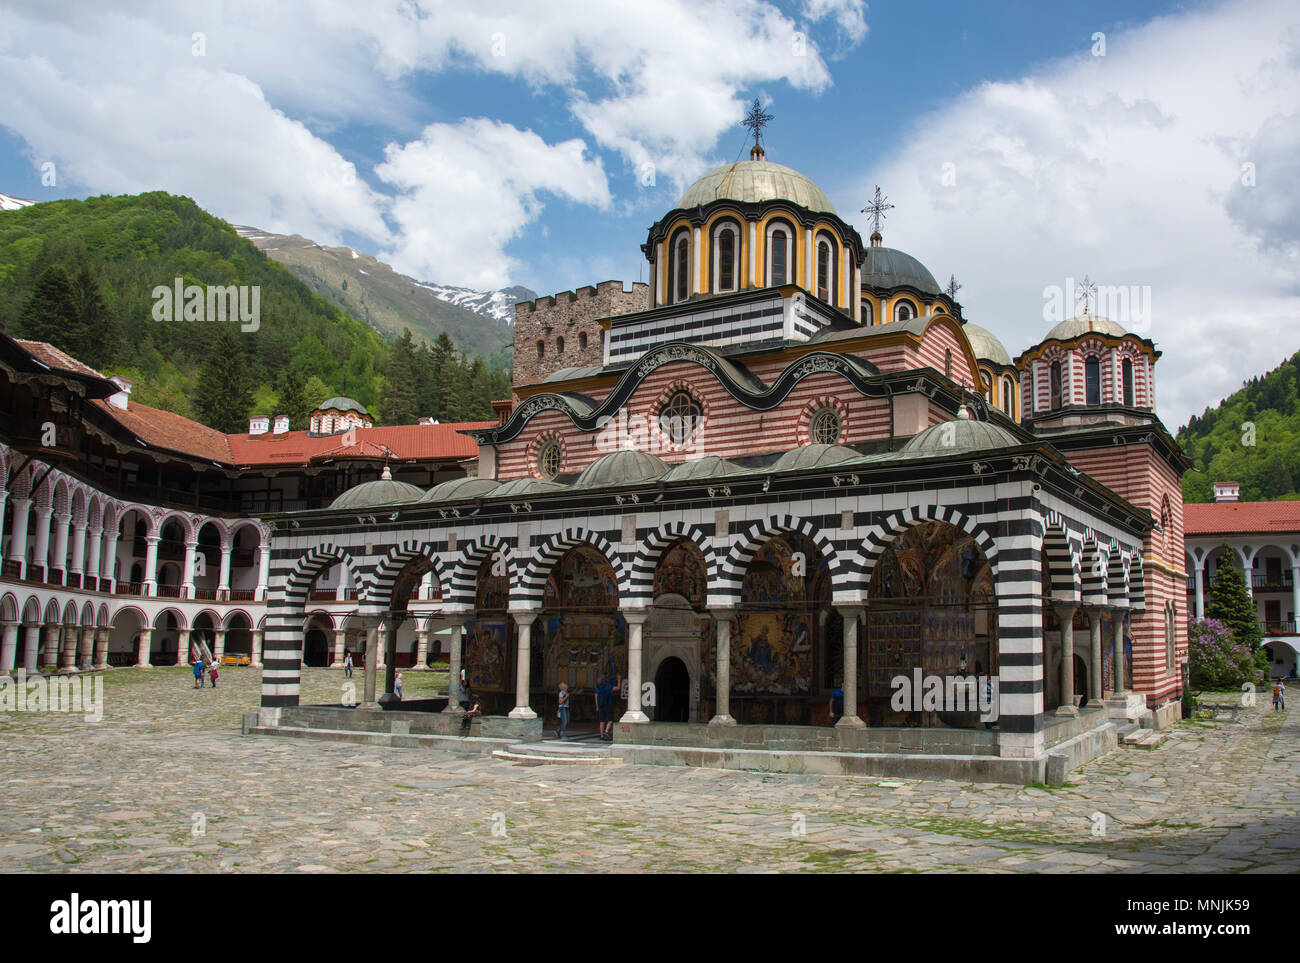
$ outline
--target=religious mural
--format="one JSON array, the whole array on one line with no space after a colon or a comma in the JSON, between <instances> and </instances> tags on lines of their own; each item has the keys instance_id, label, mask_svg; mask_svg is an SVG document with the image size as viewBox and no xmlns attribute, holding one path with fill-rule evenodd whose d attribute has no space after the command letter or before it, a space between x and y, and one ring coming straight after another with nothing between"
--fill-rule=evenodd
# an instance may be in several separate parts
<instances>
[{"instance_id":1,"label":"religious mural","mask_svg":"<svg viewBox=\"0 0 1300 963\"><path fill-rule=\"evenodd\" d=\"M506 611L508 595L508 581L505 575L492 575L492 559L487 559L479 569L476 592L476 611L480 616L467 622L464 632L464 663L468 685L476 692L506 692L508 687L510 662L513 656L512 631Z\"/></svg>"},{"instance_id":2,"label":"religious mural","mask_svg":"<svg viewBox=\"0 0 1300 963\"><path fill-rule=\"evenodd\" d=\"M625 621L618 611L619 599L613 570L603 555L593 547L580 546L567 553L556 567L546 585L541 616L534 627L534 643L532 651L532 678L542 684L548 692L555 690L562 680L574 691L592 691L603 677L615 682L627 676L627 630Z\"/></svg>"},{"instance_id":3,"label":"religious mural","mask_svg":"<svg viewBox=\"0 0 1300 963\"><path fill-rule=\"evenodd\" d=\"M679 595L686 599L694 610L704 610L707 591L705 568L702 554L697 546L687 538L676 542L665 551L655 570L653 596L657 598L669 594Z\"/></svg>"},{"instance_id":4,"label":"religious mural","mask_svg":"<svg viewBox=\"0 0 1300 963\"><path fill-rule=\"evenodd\" d=\"M954 525L931 521L910 527L890 544L877 564L872 578L867 616L868 649L867 668L867 696L884 699L892 695L891 680L919 668L927 675L963 675L995 672L997 651L995 596L990 564L973 538Z\"/></svg>"}]
</instances>

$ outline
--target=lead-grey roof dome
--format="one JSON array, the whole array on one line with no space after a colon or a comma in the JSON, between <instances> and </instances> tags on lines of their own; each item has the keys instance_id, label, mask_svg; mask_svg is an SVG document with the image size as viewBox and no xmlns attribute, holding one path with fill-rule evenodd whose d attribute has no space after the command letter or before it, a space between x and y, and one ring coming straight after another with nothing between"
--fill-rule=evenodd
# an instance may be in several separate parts
<instances>
[{"instance_id":1,"label":"lead-grey roof dome","mask_svg":"<svg viewBox=\"0 0 1300 963\"><path fill-rule=\"evenodd\" d=\"M927 294L938 295L942 293L938 284L930 272L919 260L900 250L875 245L867 247L862 272L862 283L871 287L888 289L903 286L909 286Z\"/></svg>"},{"instance_id":2,"label":"lead-grey roof dome","mask_svg":"<svg viewBox=\"0 0 1300 963\"><path fill-rule=\"evenodd\" d=\"M834 464L862 457L857 451L843 446L813 443L784 453L772 465L770 470L775 471L793 470Z\"/></svg>"},{"instance_id":3,"label":"lead-grey roof dome","mask_svg":"<svg viewBox=\"0 0 1300 963\"><path fill-rule=\"evenodd\" d=\"M577 488L597 488L606 486L656 480L668 472L669 466L656 456L635 449L624 449L601 456L585 468L573 485Z\"/></svg>"},{"instance_id":4,"label":"lead-grey roof dome","mask_svg":"<svg viewBox=\"0 0 1300 963\"><path fill-rule=\"evenodd\" d=\"M472 498L487 494L499 486L498 481L476 477L462 477L443 482L428 490L421 498L421 502L436 502Z\"/></svg>"},{"instance_id":5,"label":"lead-grey roof dome","mask_svg":"<svg viewBox=\"0 0 1300 963\"><path fill-rule=\"evenodd\" d=\"M1012 362L1009 354L1000 340L985 328L968 322L962 326L977 360L987 360L1003 366L1012 367Z\"/></svg>"},{"instance_id":6,"label":"lead-grey roof dome","mask_svg":"<svg viewBox=\"0 0 1300 963\"><path fill-rule=\"evenodd\" d=\"M330 505L330 509L356 510L416 502L422 498L425 492L417 486L404 482L393 480L385 467L385 477L357 485L341 493Z\"/></svg>"},{"instance_id":7,"label":"lead-grey roof dome","mask_svg":"<svg viewBox=\"0 0 1300 963\"><path fill-rule=\"evenodd\" d=\"M325 410L356 411L363 414L368 414L367 410L360 403L353 399L341 396L336 396L327 400L318 406L315 410Z\"/></svg>"},{"instance_id":8,"label":"lead-grey roof dome","mask_svg":"<svg viewBox=\"0 0 1300 963\"><path fill-rule=\"evenodd\" d=\"M1092 333L1098 333L1121 338L1128 333L1123 327L1108 318L1088 314L1073 317L1059 323L1050 330L1044 340L1055 339L1065 341Z\"/></svg>"},{"instance_id":9,"label":"lead-grey roof dome","mask_svg":"<svg viewBox=\"0 0 1300 963\"><path fill-rule=\"evenodd\" d=\"M837 214L834 207L827 196L806 176L791 168L764 160L749 160L723 165L705 174L688 188L677 203L676 208L687 209L710 204L718 200L727 199L751 203L779 199L789 200L811 211Z\"/></svg>"},{"instance_id":10,"label":"lead-grey roof dome","mask_svg":"<svg viewBox=\"0 0 1300 963\"><path fill-rule=\"evenodd\" d=\"M929 427L912 437L899 451L905 454L920 455L941 455L964 451L1010 447L1024 443L1010 431L994 423L958 417Z\"/></svg>"}]
</instances>

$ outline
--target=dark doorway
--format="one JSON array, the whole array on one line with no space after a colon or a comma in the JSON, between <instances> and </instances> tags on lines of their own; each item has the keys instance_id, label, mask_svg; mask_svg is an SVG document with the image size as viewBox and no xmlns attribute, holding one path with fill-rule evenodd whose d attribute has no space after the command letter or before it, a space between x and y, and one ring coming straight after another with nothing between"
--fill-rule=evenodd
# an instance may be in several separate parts
<instances>
[{"instance_id":1,"label":"dark doorway","mask_svg":"<svg viewBox=\"0 0 1300 963\"><path fill-rule=\"evenodd\" d=\"M311 629L306 633L303 660L304 664L311 667L326 667L329 663L329 652L327 640L324 632L318 629Z\"/></svg>"},{"instance_id":2,"label":"dark doorway","mask_svg":"<svg viewBox=\"0 0 1300 963\"><path fill-rule=\"evenodd\" d=\"M1089 684L1087 663L1082 656L1076 653L1073 657L1074 671L1074 693L1076 699L1074 704L1080 705L1088 701Z\"/></svg>"},{"instance_id":3,"label":"dark doorway","mask_svg":"<svg viewBox=\"0 0 1300 963\"><path fill-rule=\"evenodd\" d=\"M655 677L655 691L656 705L654 711L654 721L677 722L688 722L690 714L690 675L685 665L678 657L669 657L660 664Z\"/></svg>"}]
</instances>

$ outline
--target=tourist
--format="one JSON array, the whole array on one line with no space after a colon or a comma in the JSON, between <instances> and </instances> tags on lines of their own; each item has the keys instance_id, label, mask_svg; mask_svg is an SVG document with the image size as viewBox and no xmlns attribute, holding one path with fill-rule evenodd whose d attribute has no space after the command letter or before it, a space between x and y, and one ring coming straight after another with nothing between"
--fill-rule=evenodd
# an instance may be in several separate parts
<instances>
[{"instance_id":1,"label":"tourist","mask_svg":"<svg viewBox=\"0 0 1300 963\"><path fill-rule=\"evenodd\" d=\"M209 679L212 688L216 688L218 676L218 669L214 660L210 665L209 670Z\"/></svg>"},{"instance_id":2,"label":"tourist","mask_svg":"<svg viewBox=\"0 0 1300 963\"><path fill-rule=\"evenodd\" d=\"M991 713L995 710L994 701L994 687L993 678L991 675L985 678L985 704L989 707L988 711ZM985 722L985 729L990 730L994 728L994 723L991 719Z\"/></svg>"},{"instance_id":3,"label":"tourist","mask_svg":"<svg viewBox=\"0 0 1300 963\"><path fill-rule=\"evenodd\" d=\"M603 676L596 687L595 696L599 728L599 738L603 741L613 741L612 731L614 710L614 687Z\"/></svg>"},{"instance_id":4,"label":"tourist","mask_svg":"<svg viewBox=\"0 0 1300 963\"><path fill-rule=\"evenodd\" d=\"M396 673L394 685L394 692L399 701L402 697L403 676L400 671Z\"/></svg>"},{"instance_id":5,"label":"tourist","mask_svg":"<svg viewBox=\"0 0 1300 963\"><path fill-rule=\"evenodd\" d=\"M830 726L834 727L843 716L844 708L844 695L841 683L837 679L829 704L829 710L831 718Z\"/></svg>"},{"instance_id":6,"label":"tourist","mask_svg":"<svg viewBox=\"0 0 1300 963\"><path fill-rule=\"evenodd\" d=\"M1279 678L1274 680L1273 697L1273 703L1275 711L1286 711L1284 695L1285 691L1283 681Z\"/></svg>"},{"instance_id":7,"label":"tourist","mask_svg":"<svg viewBox=\"0 0 1300 963\"><path fill-rule=\"evenodd\" d=\"M481 709L478 702L470 700L468 703L468 707L461 721L461 733L467 733L470 731L472 719L476 716L481 715Z\"/></svg>"},{"instance_id":8,"label":"tourist","mask_svg":"<svg viewBox=\"0 0 1300 963\"><path fill-rule=\"evenodd\" d=\"M569 695L567 683L561 682L559 688L557 713L559 721L559 727L556 731L556 735L559 740L565 741L567 728L570 716Z\"/></svg>"},{"instance_id":9,"label":"tourist","mask_svg":"<svg viewBox=\"0 0 1300 963\"><path fill-rule=\"evenodd\" d=\"M196 659L193 665L193 669L195 688L203 688L203 667L202 657Z\"/></svg>"},{"instance_id":10,"label":"tourist","mask_svg":"<svg viewBox=\"0 0 1300 963\"><path fill-rule=\"evenodd\" d=\"M345 658L343 666L346 678L351 678L353 674L353 661L351 652L350 651L345 654Z\"/></svg>"}]
</instances>

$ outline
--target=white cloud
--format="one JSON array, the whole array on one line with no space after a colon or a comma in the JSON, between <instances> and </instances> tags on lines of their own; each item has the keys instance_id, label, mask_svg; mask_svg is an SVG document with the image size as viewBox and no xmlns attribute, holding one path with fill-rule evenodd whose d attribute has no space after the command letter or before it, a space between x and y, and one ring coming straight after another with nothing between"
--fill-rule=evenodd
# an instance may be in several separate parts
<instances>
[{"instance_id":1,"label":"white cloud","mask_svg":"<svg viewBox=\"0 0 1300 963\"><path fill-rule=\"evenodd\" d=\"M942 282L953 272L965 286L960 296L968 317L998 334L1014 356L1044 335L1043 289L1087 274L1104 284L1150 286L1154 311L1150 335L1165 353L1157 368L1157 397L1162 417L1171 429L1299 348L1295 332L1300 265L1284 241L1297 239L1295 105L1300 103L1300 8L1285 2L1245 2L1152 22L1108 37L1106 57L1093 58L1087 51L1013 83L984 84L897 134L901 153L853 189L862 197L879 181L897 207L884 227L885 243L918 256ZM1259 158L1259 181L1246 200L1239 181L1247 153Z\"/></svg>"},{"instance_id":2,"label":"white cloud","mask_svg":"<svg viewBox=\"0 0 1300 963\"><path fill-rule=\"evenodd\" d=\"M384 162L375 171L399 192L391 207L399 234L395 245L383 255L397 270L418 278L490 289L506 286L517 266L505 253L505 246L542 213L540 194L547 193L604 209L612 200L601 161L587 157L585 142L576 139L550 146L534 133L481 117L454 124L431 124L419 139L403 146L389 145Z\"/></svg>"}]
</instances>

